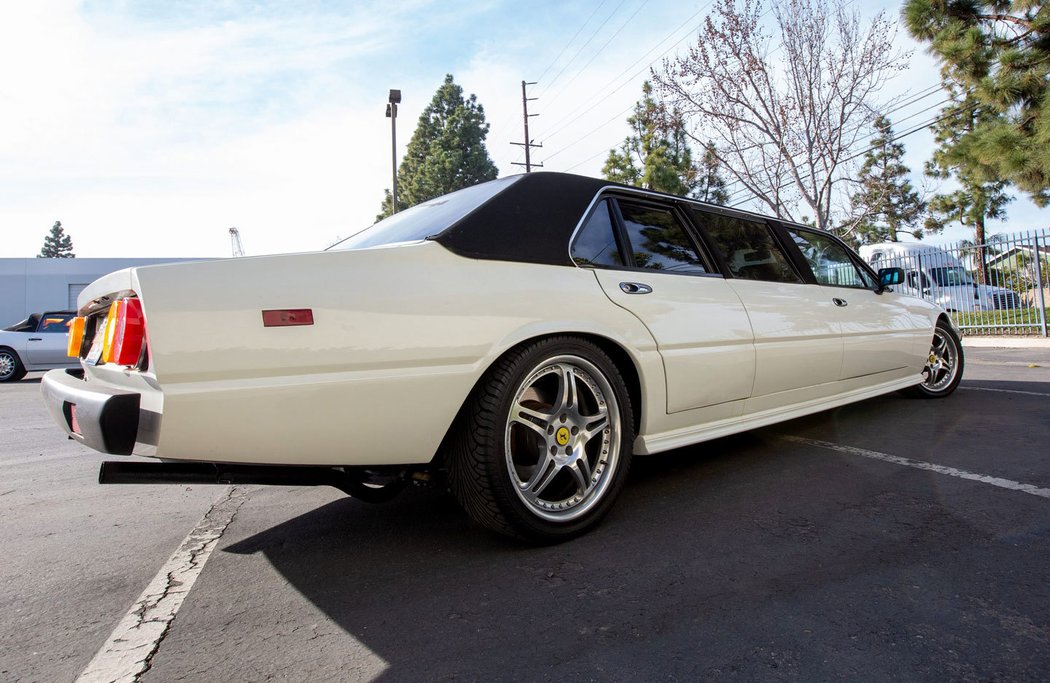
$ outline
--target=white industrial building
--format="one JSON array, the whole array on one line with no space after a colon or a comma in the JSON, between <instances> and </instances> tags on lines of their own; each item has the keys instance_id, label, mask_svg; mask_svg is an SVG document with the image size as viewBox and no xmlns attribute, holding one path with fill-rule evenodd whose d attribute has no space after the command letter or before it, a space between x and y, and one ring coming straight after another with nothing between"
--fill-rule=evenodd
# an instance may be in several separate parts
<instances>
[{"instance_id":1,"label":"white industrial building","mask_svg":"<svg viewBox=\"0 0 1050 683\"><path fill-rule=\"evenodd\" d=\"M183 258L0 258L0 328L14 324L33 313L61 310L75 310L77 297L86 286L96 279L108 273L130 267L194 260L200 259Z\"/></svg>"}]
</instances>

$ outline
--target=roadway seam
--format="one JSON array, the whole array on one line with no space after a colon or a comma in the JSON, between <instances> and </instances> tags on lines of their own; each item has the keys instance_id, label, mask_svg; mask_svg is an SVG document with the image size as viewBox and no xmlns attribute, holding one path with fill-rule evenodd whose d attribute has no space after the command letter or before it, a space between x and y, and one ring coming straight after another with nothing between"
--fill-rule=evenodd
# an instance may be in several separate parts
<instances>
[{"instance_id":1,"label":"roadway seam","mask_svg":"<svg viewBox=\"0 0 1050 683\"><path fill-rule=\"evenodd\" d=\"M79 677L76 683L136 682L150 669L161 644L169 632L178 611L214 549L247 498L246 490L240 487L230 487L208 510L150 582Z\"/></svg>"}]
</instances>

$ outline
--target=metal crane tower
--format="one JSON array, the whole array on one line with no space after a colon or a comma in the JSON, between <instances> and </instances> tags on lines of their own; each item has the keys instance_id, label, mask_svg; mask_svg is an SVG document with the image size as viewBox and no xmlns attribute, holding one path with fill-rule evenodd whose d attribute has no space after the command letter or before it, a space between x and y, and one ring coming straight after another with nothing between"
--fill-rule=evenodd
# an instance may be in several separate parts
<instances>
[{"instance_id":1,"label":"metal crane tower","mask_svg":"<svg viewBox=\"0 0 1050 683\"><path fill-rule=\"evenodd\" d=\"M238 228L232 226L229 230L231 241L232 257L243 257L245 254L241 240L240 234Z\"/></svg>"}]
</instances>

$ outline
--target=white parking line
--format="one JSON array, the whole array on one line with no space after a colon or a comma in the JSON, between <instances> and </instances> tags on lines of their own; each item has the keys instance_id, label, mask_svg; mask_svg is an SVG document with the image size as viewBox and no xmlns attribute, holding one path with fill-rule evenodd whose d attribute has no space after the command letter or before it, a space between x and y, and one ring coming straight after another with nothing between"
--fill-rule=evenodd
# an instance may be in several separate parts
<instances>
[{"instance_id":1,"label":"white parking line","mask_svg":"<svg viewBox=\"0 0 1050 683\"><path fill-rule=\"evenodd\" d=\"M983 391L1015 394L1033 396L1050 397L1050 393L1031 392L1027 391L983 387L963 386L958 386L959 389L975 391Z\"/></svg>"},{"instance_id":2,"label":"white parking line","mask_svg":"<svg viewBox=\"0 0 1050 683\"><path fill-rule=\"evenodd\" d=\"M246 490L231 486L208 511L159 571L127 613L78 679L78 683L134 682L150 667L151 661L183 602L217 543L246 499Z\"/></svg>"},{"instance_id":3,"label":"white parking line","mask_svg":"<svg viewBox=\"0 0 1050 683\"><path fill-rule=\"evenodd\" d=\"M823 441L788 435L780 435L779 438L785 441L818 447L888 462L896 464L987 484L1050 499L1050 489L1042 488L1002 478L968 472L963 470L859 448Z\"/></svg>"}]
</instances>

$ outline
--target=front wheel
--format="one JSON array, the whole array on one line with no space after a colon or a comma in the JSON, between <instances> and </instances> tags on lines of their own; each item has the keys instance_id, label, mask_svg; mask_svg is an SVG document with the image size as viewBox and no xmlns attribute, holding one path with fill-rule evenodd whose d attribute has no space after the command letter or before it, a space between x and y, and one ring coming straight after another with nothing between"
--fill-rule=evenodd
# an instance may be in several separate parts
<instances>
[{"instance_id":1,"label":"front wheel","mask_svg":"<svg viewBox=\"0 0 1050 683\"><path fill-rule=\"evenodd\" d=\"M957 334L945 320L939 319L936 325L930 350L925 366L922 371L923 377L922 383L910 388L909 393L914 396L925 398L943 398L953 393L962 379L964 360L961 341Z\"/></svg>"},{"instance_id":2,"label":"front wheel","mask_svg":"<svg viewBox=\"0 0 1050 683\"><path fill-rule=\"evenodd\" d=\"M634 434L630 396L616 365L600 348L586 340L569 336L538 341L511 352L486 373L461 417L458 434L449 457L449 478L454 494L471 517L485 527L536 543L554 543L578 536L596 525L612 506L625 481L632 454Z\"/></svg>"},{"instance_id":3,"label":"front wheel","mask_svg":"<svg viewBox=\"0 0 1050 683\"><path fill-rule=\"evenodd\" d=\"M17 381L23 378L27 372L24 367L17 353L10 349L6 348L0 348L0 382L10 382Z\"/></svg>"}]
</instances>

